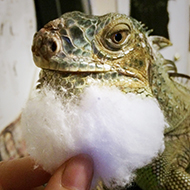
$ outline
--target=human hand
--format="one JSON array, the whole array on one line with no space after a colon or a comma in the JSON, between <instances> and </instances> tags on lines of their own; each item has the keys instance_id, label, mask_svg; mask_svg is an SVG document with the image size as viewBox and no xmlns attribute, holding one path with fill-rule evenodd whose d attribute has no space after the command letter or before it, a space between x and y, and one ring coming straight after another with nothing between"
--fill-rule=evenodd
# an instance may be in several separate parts
<instances>
[{"instance_id":1,"label":"human hand","mask_svg":"<svg viewBox=\"0 0 190 190\"><path fill-rule=\"evenodd\" d=\"M81 154L74 157L65 162L54 174L55 175L51 176L40 167L34 169L35 165L34 161L29 157L27 157L10 161L0 162L0 190L19 190L39 189L43 188L36 188L48 182L48 183L44 190L87 190L90 188L91 182L93 175L93 162L90 157L86 155Z\"/></svg>"}]
</instances>

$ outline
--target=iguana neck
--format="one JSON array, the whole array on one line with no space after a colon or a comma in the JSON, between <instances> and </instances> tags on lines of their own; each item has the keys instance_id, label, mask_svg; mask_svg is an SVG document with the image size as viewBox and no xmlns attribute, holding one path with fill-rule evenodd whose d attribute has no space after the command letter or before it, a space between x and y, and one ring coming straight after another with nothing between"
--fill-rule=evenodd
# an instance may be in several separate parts
<instances>
[{"instance_id":1,"label":"iguana neck","mask_svg":"<svg viewBox=\"0 0 190 190\"><path fill-rule=\"evenodd\" d=\"M190 95L190 94L186 88L178 83L174 81L169 77L167 65L166 61L159 53L157 56L156 62L151 65L149 70L150 78L150 84L153 95L156 97L160 105L160 106L164 113L166 119L170 127L166 129L166 134L167 132L171 132L173 131L179 133L183 133L182 130L181 129L186 127L181 126L181 123L186 119L187 115L189 115L188 111L190 106L190 102L188 94ZM180 129L181 131L175 130L177 129L180 124Z\"/></svg>"}]
</instances>

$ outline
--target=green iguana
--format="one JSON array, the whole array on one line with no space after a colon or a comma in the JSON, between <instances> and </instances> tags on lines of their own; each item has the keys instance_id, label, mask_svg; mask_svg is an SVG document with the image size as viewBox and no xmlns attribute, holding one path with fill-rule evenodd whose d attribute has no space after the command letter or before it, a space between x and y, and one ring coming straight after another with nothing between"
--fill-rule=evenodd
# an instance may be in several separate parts
<instances>
[{"instance_id":1,"label":"green iguana","mask_svg":"<svg viewBox=\"0 0 190 190\"><path fill-rule=\"evenodd\" d=\"M63 92L64 96L77 95L81 93L85 87L90 85L94 82L111 86L115 86L125 93L131 92L145 96L156 97L167 121L169 125L165 131L165 151L149 165L137 171L136 183L144 190L165 190L167 189L186 190L190 189L190 177L189 173L190 153L190 130L189 126L190 120L190 87L189 85L190 77L182 74L178 74L175 64L171 61L165 60L158 50L164 47L171 45L170 41L162 37L156 36L149 36L150 32L145 29L143 25L134 19L122 14L112 13L101 16L91 16L78 12L71 12L63 15L59 18L48 23L40 31L35 34L32 49L34 61L37 66L42 68L37 88L41 87L48 84L61 94L63 87L67 89L67 93Z\"/></svg>"}]
</instances>

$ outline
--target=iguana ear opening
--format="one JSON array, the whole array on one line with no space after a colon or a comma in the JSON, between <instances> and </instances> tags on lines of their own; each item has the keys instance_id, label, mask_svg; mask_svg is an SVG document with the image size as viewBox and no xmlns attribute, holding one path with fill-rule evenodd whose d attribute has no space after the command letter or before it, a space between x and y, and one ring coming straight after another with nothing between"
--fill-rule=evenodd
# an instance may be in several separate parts
<instances>
[{"instance_id":1,"label":"iguana ear opening","mask_svg":"<svg viewBox=\"0 0 190 190\"><path fill-rule=\"evenodd\" d=\"M149 36L148 38L149 40L157 50L159 50L172 45L172 44L169 39L166 38L161 36Z\"/></svg>"}]
</instances>

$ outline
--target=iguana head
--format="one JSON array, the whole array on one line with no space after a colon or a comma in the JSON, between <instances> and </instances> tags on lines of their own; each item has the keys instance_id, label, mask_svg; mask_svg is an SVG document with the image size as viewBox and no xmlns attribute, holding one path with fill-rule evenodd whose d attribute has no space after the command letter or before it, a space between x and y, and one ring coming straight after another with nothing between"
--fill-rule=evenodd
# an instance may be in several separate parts
<instances>
[{"instance_id":1,"label":"iguana head","mask_svg":"<svg viewBox=\"0 0 190 190\"><path fill-rule=\"evenodd\" d=\"M139 22L123 14L111 13L101 16L92 16L86 15L80 12L71 12L63 15L59 18L52 21L45 25L40 31L35 34L32 49L34 61L37 66L41 68L64 72L103 72L116 71L130 77L136 78L143 81L147 79L149 65L154 59L151 46L149 45L147 36L148 34Z\"/></svg>"}]
</instances>

